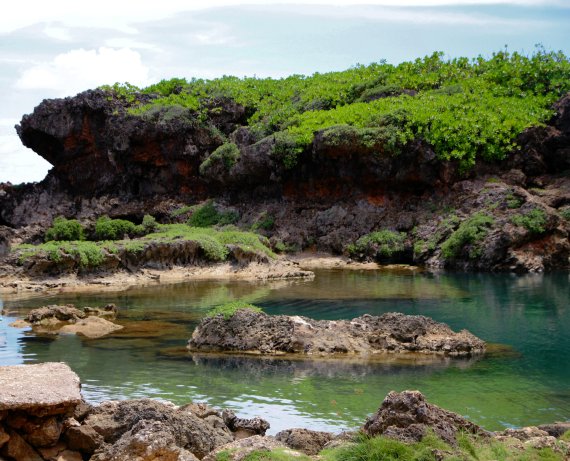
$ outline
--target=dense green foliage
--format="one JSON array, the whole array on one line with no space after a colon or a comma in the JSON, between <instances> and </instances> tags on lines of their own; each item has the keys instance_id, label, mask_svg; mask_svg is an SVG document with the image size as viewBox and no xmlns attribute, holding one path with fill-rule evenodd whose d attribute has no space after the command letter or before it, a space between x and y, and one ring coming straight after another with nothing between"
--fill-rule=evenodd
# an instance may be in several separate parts
<instances>
[{"instance_id":1,"label":"dense green foliage","mask_svg":"<svg viewBox=\"0 0 570 461\"><path fill-rule=\"evenodd\" d=\"M126 235L132 235L136 230L136 225L131 221L120 219L112 219L107 216L102 216L97 219L95 227L95 235L97 240L116 240L121 239Z\"/></svg>"},{"instance_id":2,"label":"dense green foliage","mask_svg":"<svg viewBox=\"0 0 570 461\"><path fill-rule=\"evenodd\" d=\"M490 227L495 223L492 217L481 212L474 214L466 220L461 223L458 227L441 246L443 256L447 259L454 259L459 257L465 246L470 245L468 254L471 259L480 256L482 250L481 243L487 234Z\"/></svg>"},{"instance_id":3,"label":"dense green foliage","mask_svg":"<svg viewBox=\"0 0 570 461\"><path fill-rule=\"evenodd\" d=\"M524 227L526 229L532 234L538 235L543 233L546 231L547 217L544 211L537 208L535 208L530 211L526 213L513 216L511 220L515 225Z\"/></svg>"},{"instance_id":4,"label":"dense green foliage","mask_svg":"<svg viewBox=\"0 0 570 461\"><path fill-rule=\"evenodd\" d=\"M404 251L404 242L406 237L406 233L400 233L388 230L380 230L361 237L353 244L348 246L347 249L351 256L360 256L372 252L376 256L383 258L388 258L399 252Z\"/></svg>"},{"instance_id":5,"label":"dense green foliage","mask_svg":"<svg viewBox=\"0 0 570 461\"><path fill-rule=\"evenodd\" d=\"M208 227L216 225L226 225L235 223L239 218L238 214L230 211L226 212L219 212L216 208L213 201L211 200L202 205L192 208L192 214L187 222L188 225L194 227Z\"/></svg>"},{"instance_id":6,"label":"dense green foliage","mask_svg":"<svg viewBox=\"0 0 570 461\"><path fill-rule=\"evenodd\" d=\"M77 220L73 219L69 220L61 216L54 219L51 227L47 229L45 236L45 242L54 241L79 241L84 239L84 230L81 224Z\"/></svg>"},{"instance_id":7,"label":"dense green foliage","mask_svg":"<svg viewBox=\"0 0 570 461\"><path fill-rule=\"evenodd\" d=\"M163 117L167 108L178 108L180 116L193 118L196 123L206 123L209 115L226 100L232 100L244 106L249 117L248 124L257 137L275 135L275 154L288 169L294 167L299 156L308 149L317 131L341 125L353 127L352 136L362 137L364 143L373 144L378 152L397 153L410 139L421 138L433 146L439 158L459 160L464 168L472 166L477 157L492 160L501 159L515 147L515 138L524 128L542 123L551 116L551 104L570 89L570 60L561 52L549 52L539 46L531 56L525 56L517 52L499 51L490 57L443 59L443 53L434 53L421 59L394 65L383 62L357 66L341 72L316 73L309 77L296 75L281 79L240 78L228 76L212 80L193 79L189 81L182 79L164 80L142 90L127 84L104 87L109 94L125 102L130 113L137 116L159 112Z\"/></svg>"},{"instance_id":8,"label":"dense green foliage","mask_svg":"<svg viewBox=\"0 0 570 461\"><path fill-rule=\"evenodd\" d=\"M85 241L52 241L39 245L24 244L13 246L12 251L17 252L20 263L31 257L43 254L56 263L62 260L64 254L79 258L80 267L98 267L104 262L106 253L115 254L122 250L128 253L135 253L143 251L150 244L154 242L195 241L203 253L205 259L216 262L226 260L230 252L231 246L240 247L243 251L259 253L270 258L276 257L269 247L269 242L267 238L251 232L243 232L233 229L218 230L211 228L197 228L182 224L158 225L147 217L147 226L157 229L143 237L130 240L111 240L95 242ZM144 224L134 228L144 228Z\"/></svg>"},{"instance_id":9,"label":"dense green foliage","mask_svg":"<svg viewBox=\"0 0 570 461\"><path fill-rule=\"evenodd\" d=\"M233 316L236 312L240 310L245 309L255 312L262 312L262 309L254 305L241 301L236 301L217 306L210 310L206 315L208 317L214 317L218 315L222 315L227 320Z\"/></svg>"},{"instance_id":10,"label":"dense green foliage","mask_svg":"<svg viewBox=\"0 0 570 461\"><path fill-rule=\"evenodd\" d=\"M200 174L204 175L208 170L217 165L219 165L228 172L236 163L240 156L240 152L236 144L232 143L225 143L212 152L202 163L199 168Z\"/></svg>"}]
</instances>

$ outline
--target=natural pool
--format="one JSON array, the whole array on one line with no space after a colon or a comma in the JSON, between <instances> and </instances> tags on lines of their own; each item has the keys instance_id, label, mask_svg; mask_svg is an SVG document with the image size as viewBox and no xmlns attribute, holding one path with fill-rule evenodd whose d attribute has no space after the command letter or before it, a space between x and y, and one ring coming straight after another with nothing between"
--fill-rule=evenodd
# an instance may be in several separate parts
<instances>
[{"instance_id":1,"label":"natural pool","mask_svg":"<svg viewBox=\"0 0 570 461\"><path fill-rule=\"evenodd\" d=\"M201 282L143 287L117 293L64 294L23 299L13 298L0 300L7 314L0 323L0 361L2 365L51 361L66 361L81 377L84 396L91 401L149 396L177 402L204 401L215 406L232 408L242 417L259 415L271 421L271 434L284 428L297 427L337 431L358 426L375 410L390 390L419 389L432 402L459 413L490 430L570 419L570 274L530 275L499 275L398 273L377 271L317 271L315 280L262 283L238 282ZM295 314L324 319L350 318L367 313L378 315L390 311L427 315L456 329L466 328L486 341L506 345L478 360L438 360L428 363L394 360L388 363L370 363L354 361L286 360L255 358L192 356L182 351L196 323L211 307L235 299L241 299L258 304L271 314ZM42 337L7 325L32 308L47 304L66 303L95 306L111 302L120 308L120 320L127 328L107 338L88 340L73 336Z\"/></svg>"}]
</instances>

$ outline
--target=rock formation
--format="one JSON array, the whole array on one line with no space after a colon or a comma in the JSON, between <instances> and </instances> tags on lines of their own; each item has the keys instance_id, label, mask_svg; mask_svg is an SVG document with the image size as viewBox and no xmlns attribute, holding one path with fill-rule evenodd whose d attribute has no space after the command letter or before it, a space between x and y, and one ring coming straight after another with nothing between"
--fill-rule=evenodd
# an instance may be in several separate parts
<instances>
[{"instance_id":1,"label":"rock formation","mask_svg":"<svg viewBox=\"0 0 570 461\"><path fill-rule=\"evenodd\" d=\"M350 320L326 321L317 321L305 317L277 315L273 316L247 309L240 309L228 319L221 314L204 318L194 331L187 348L192 352L225 352L259 354L301 354L314 356L359 355L373 358L375 354L402 353L437 354L455 356L468 356L482 354L486 348L484 342L465 330L455 334L448 326L423 316L409 316L397 313L389 313L379 316L366 315Z\"/></svg>"},{"instance_id":2,"label":"rock formation","mask_svg":"<svg viewBox=\"0 0 570 461\"><path fill-rule=\"evenodd\" d=\"M401 249L387 255L373 247L353 256L385 262L410 263L432 267L488 271L542 272L569 268L570 178L562 173L570 166L570 96L563 97L555 106L556 113L546 126L527 129L517 140L520 150L500 162L489 164L480 161L468 174L460 172L456 163L439 160L431 147L420 139L407 144L398 156L390 156L348 137L339 144L328 143L325 129L318 133L295 167L287 169L272 154L276 140L270 136L260 141L245 126L247 115L243 107L228 98L219 100L202 123L173 107L159 109L145 117L128 114L129 104L101 90L91 90L70 98L43 101L32 114L24 116L17 130L23 143L54 165L44 182L16 187L4 184L0 188L0 226L17 230L8 237L0 237L0 257L12 241L37 242L54 217L62 215L91 223L102 214L141 221L144 214L151 214L163 221L172 221L172 211L209 198L238 212L238 225L248 229L263 216L271 216L274 224L262 230L274 243L297 249L310 248L337 253L347 253L349 245L369 233L383 228L406 234ZM454 255L445 255L440 248L459 226L479 212L492 217L492 224L473 242L465 242ZM240 147L239 159L228 171L200 173L200 164L224 142L223 135ZM108 255L109 268L138 268L121 255ZM534 212L542 214L539 228L526 227L515 222ZM157 260L166 267L173 264L170 257ZM39 264L37 271L51 271Z\"/></svg>"},{"instance_id":3,"label":"rock formation","mask_svg":"<svg viewBox=\"0 0 570 461\"><path fill-rule=\"evenodd\" d=\"M110 321L116 317L117 313L117 307L113 304L109 304L99 308L88 307L78 308L71 304L69 305L50 305L31 310L28 314L25 320L20 320L13 323L12 326L19 327L31 326L36 333L61 334L77 334L85 336L89 338L96 338L104 336L114 331L120 330L124 327Z\"/></svg>"}]
</instances>

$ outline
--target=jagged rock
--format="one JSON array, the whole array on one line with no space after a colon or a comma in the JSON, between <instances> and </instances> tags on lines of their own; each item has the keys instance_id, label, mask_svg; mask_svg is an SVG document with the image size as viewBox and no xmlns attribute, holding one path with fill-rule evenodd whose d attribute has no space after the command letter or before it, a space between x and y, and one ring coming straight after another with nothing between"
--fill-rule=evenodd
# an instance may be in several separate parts
<instances>
[{"instance_id":1,"label":"jagged rock","mask_svg":"<svg viewBox=\"0 0 570 461\"><path fill-rule=\"evenodd\" d=\"M550 424L545 424L538 426L538 430L539 429L548 433L548 435L558 438L568 431L570 431L570 422L557 422Z\"/></svg>"},{"instance_id":2,"label":"jagged rock","mask_svg":"<svg viewBox=\"0 0 570 461\"><path fill-rule=\"evenodd\" d=\"M27 321L32 324L44 324L47 322L72 322L86 317L88 315L82 310L78 309L72 305L66 305L62 306L58 305L50 305L31 310L28 314L26 318Z\"/></svg>"},{"instance_id":3,"label":"jagged rock","mask_svg":"<svg viewBox=\"0 0 570 461\"><path fill-rule=\"evenodd\" d=\"M300 428L296 428L292 429L288 429L277 433L275 437L278 441L282 442L290 448L294 449L309 455L316 455L330 442L335 438L334 434L328 432L316 431Z\"/></svg>"},{"instance_id":4,"label":"jagged rock","mask_svg":"<svg viewBox=\"0 0 570 461\"><path fill-rule=\"evenodd\" d=\"M264 436L257 435L243 439L237 440L219 447L204 457L202 461L217 461L217 456L223 452L228 454L228 461L241 461L253 451L267 451L267 452L278 449L286 451L293 456L300 456L301 454L291 450L287 450L287 446L270 436Z\"/></svg>"},{"instance_id":5,"label":"jagged rock","mask_svg":"<svg viewBox=\"0 0 570 461\"><path fill-rule=\"evenodd\" d=\"M40 417L45 416L72 413L76 405L81 401L80 388L80 381L77 375L64 363L45 363L43 364L7 366L0 367L0 410L23 411L31 415Z\"/></svg>"},{"instance_id":6,"label":"jagged rock","mask_svg":"<svg viewBox=\"0 0 570 461\"><path fill-rule=\"evenodd\" d=\"M180 446L180 441L174 433L174 428L161 421L140 420L130 430L126 432L112 445L104 445L92 455L91 461L120 461L124 460L135 461L194 461L198 459L193 453ZM206 454L199 452L202 457Z\"/></svg>"},{"instance_id":7,"label":"jagged rock","mask_svg":"<svg viewBox=\"0 0 570 461\"><path fill-rule=\"evenodd\" d=\"M16 460L35 461L43 461L43 458L14 430L9 430L9 434L10 438L6 444L2 447L2 454Z\"/></svg>"},{"instance_id":8,"label":"jagged rock","mask_svg":"<svg viewBox=\"0 0 570 461\"><path fill-rule=\"evenodd\" d=\"M427 402L422 394L418 391L405 391L400 393L391 391L386 397L377 412L367 419L362 429L364 433L370 436L382 435L407 442L416 442L421 440L428 430L432 431L446 442L452 445L457 445L456 435L460 430L471 434L488 435L486 431L457 414L447 411Z\"/></svg>"},{"instance_id":9,"label":"jagged rock","mask_svg":"<svg viewBox=\"0 0 570 461\"><path fill-rule=\"evenodd\" d=\"M65 438L67 445L71 450L75 450L90 455L103 443L103 436L98 433L94 428L88 425L80 425L82 426L70 427L65 433Z\"/></svg>"},{"instance_id":10,"label":"jagged rock","mask_svg":"<svg viewBox=\"0 0 570 461\"><path fill-rule=\"evenodd\" d=\"M222 413L223 420L227 427L233 432L236 439L240 439L252 436L253 435L265 435L266 431L270 428L270 424L262 418L256 417L249 419L238 418L233 411L226 409Z\"/></svg>"},{"instance_id":11,"label":"jagged rock","mask_svg":"<svg viewBox=\"0 0 570 461\"><path fill-rule=\"evenodd\" d=\"M55 445L59 439L62 431L62 424L56 417L49 417L47 418L39 418L34 421L29 421L22 427L24 439L31 445L36 448L43 447L47 447Z\"/></svg>"},{"instance_id":12,"label":"jagged rock","mask_svg":"<svg viewBox=\"0 0 570 461\"><path fill-rule=\"evenodd\" d=\"M116 402L106 402L95 408L84 421L84 425L92 427L96 432L102 436L107 445L101 446L97 452L99 457L93 460L113 459L115 449L120 451L133 444L140 448L141 444L151 436L151 428L148 424L156 422L160 424L160 431L164 433L168 440L173 439L177 447L182 448L201 458L218 446L233 440L227 429L217 428L209 424L207 420L201 419L189 412L178 408L171 404L146 399ZM144 432L143 442L130 441L136 437L138 429ZM126 432L130 435L123 437ZM146 424L139 425L140 421Z\"/></svg>"},{"instance_id":13,"label":"jagged rock","mask_svg":"<svg viewBox=\"0 0 570 461\"><path fill-rule=\"evenodd\" d=\"M76 407L73 416L74 419L80 422L81 422L86 418L93 408L93 406L87 402L85 401L81 401Z\"/></svg>"},{"instance_id":14,"label":"jagged rock","mask_svg":"<svg viewBox=\"0 0 570 461\"><path fill-rule=\"evenodd\" d=\"M305 317L280 315L272 316L242 308L227 320L223 315L204 318L195 330L188 344L188 350L195 352L223 351L228 352L273 354L294 353L316 355L357 354L370 355L384 353L412 352L426 354L441 354L455 356L467 356L481 354L486 350L484 342L465 330L455 334L448 326L423 316L408 316L397 313L390 313L379 316L364 315L353 320L317 321Z\"/></svg>"},{"instance_id":15,"label":"jagged rock","mask_svg":"<svg viewBox=\"0 0 570 461\"><path fill-rule=\"evenodd\" d=\"M57 461L59 454L66 450L66 446L63 442L59 441L58 443L51 447L43 448L38 448L38 451L43 458L48 461Z\"/></svg>"}]
</instances>

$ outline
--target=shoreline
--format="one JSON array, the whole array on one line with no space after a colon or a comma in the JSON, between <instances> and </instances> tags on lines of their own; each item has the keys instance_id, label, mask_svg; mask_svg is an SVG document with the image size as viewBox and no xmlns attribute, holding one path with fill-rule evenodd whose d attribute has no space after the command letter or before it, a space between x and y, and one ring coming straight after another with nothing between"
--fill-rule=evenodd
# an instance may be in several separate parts
<instances>
[{"instance_id":1,"label":"shoreline","mask_svg":"<svg viewBox=\"0 0 570 461\"><path fill-rule=\"evenodd\" d=\"M6 299L13 297L20 298L24 295L41 295L53 293L77 293L99 291L124 291L136 286L148 286L196 281L221 281L234 280L256 282L263 282L298 279L307 281L315 277L314 270L343 270L380 271L416 273L424 270L416 266L394 265L382 266L376 263L360 263L344 257L321 253L300 253L290 256L283 257L269 263L252 262L244 266L227 262L200 266L177 266L170 269L142 269L136 272L119 271L111 273L89 274L82 276L75 274L59 276L32 277L8 276L0 277L0 294Z\"/></svg>"}]
</instances>

